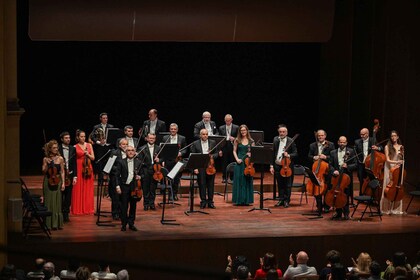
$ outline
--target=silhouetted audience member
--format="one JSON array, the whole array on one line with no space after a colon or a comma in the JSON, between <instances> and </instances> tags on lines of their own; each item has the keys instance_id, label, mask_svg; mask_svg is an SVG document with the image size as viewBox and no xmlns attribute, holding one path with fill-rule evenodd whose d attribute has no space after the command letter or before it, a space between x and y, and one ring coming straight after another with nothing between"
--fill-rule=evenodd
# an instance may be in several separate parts
<instances>
[{"instance_id":1,"label":"silhouetted audience member","mask_svg":"<svg viewBox=\"0 0 420 280\"><path fill-rule=\"evenodd\" d=\"M320 273L320 280L327 280L328 276L331 272L331 266L337 263L340 263L341 259L341 253L335 250L329 250L326 255L327 263L326 267L323 268Z\"/></svg>"},{"instance_id":2,"label":"silhouetted audience member","mask_svg":"<svg viewBox=\"0 0 420 280\"><path fill-rule=\"evenodd\" d=\"M394 276L394 280L406 280L407 278L407 269L403 267L399 266L397 267L395 267Z\"/></svg>"},{"instance_id":3,"label":"silhouetted audience member","mask_svg":"<svg viewBox=\"0 0 420 280\"><path fill-rule=\"evenodd\" d=\"M125 269L120 270L117 274L117 280L129 280L129 275L127 270Z\"/></svg>"},{"instance_id":4,"label":"silhouetted audience member","mask_svg":"<svg viewBox=\"0 0 420 280\"><path fill-rule=\"evenodd\" d=\"M2 269L0 273L0 280L17 280L16 273L16 269L14 265L12 264L6 264Z\"/></svg>"},{"instance_id":5,"label":"silhouetted audience member","mask_svg":"<svg viewBox=\"0 0 420 280\"><path fill-rule=\"evenodd\" d=\"M27 273L27 277L28 279L39 278L44 277L43 266L44 268L45 260L42 258L37 258L35 261L35 270Z\"/></svg>"},{"instance_id":6,"label":"silhouetted audience member","mask_svg":"<svg viewBox=\"0 0 420 280\"><path fill-rule=\"evenodd\" d=\"M249 268L249 264L247 259L245 256L241 255L236 256L232 261L232 259L230 255L229 254L227 258L228 262L227 267L226 266L225 272L229 274L232 280L237 278L237 271L239 266L242 265L243 265Z\"/></svg>"},{"instance_id":7,"label":"silhouetted audience member","mask_svg":"<svg viewBox=\"0 0 420 280\"><path fill-rule=\"evenodd\" d=\"M370 278L369 276L368 280L380 280L382 279L380 275L381 275L382 269L380 265L377 261L372 261L369 270L370 268Z\"/></svg>"},{"instance_id":8,"label":"silhouetted audience member","mask_svg":"<svg viewBox=\"0 0 420 280\"><path fill-rule=\"evenodd\" d=\"M266 279L267 280L276 280L280 279L278 275L278 273L276 269L271 269L267 272Z\"/></svg>"},{"instance_id":9,"label":"silhouetted audience member","mask_svg":"<svg viewBox=\"0 0 420 280\"><path fill-rule=\"evenodd\" d=\"M413 268L412 270L413 272L413 279L415 280L420 278L420 250L419 250L416 255L416 264Z\"/></svg>"},{"instance_id":10,"label":"silhouetted audience member","mask_svg":"<svg viewBox=\"0 0 420 280\"><path fill-rule=\"evenodd\" d=\"M60 280L60 278L59 277L55 275L55 265L51 262L46 262L43 267L44 279L53 280Z\"/></svg>"},{"instance_id":11,"label":"silhouetted audience member","mask_svg":"<svg viewBox=\"0 0 420 280\"><path fill-rule=\"evenodd\" d=\"M82 266L78 268L76 272L76 280L91 280L91 274L89 268L85 266Z\"/></svg>"},{"instance_id":12,"label":"silhouetted audience member","mask_svg":"<svg viewBox=\"0 0 420 280\"><path fill-rule=\"evenodd\" d=\"M102 263L99 263L99 268L98 272L92 272L91 276L93 277L91 278L109 279L117 279L117 277L115 273L111 273L110 271L109 264L104 262L100 262Z\"/></svg>"},{"instance_id":13,"label":"silhouetted audience member","mask_svg":"<svg viewBox=\"0 0 420 280\"><path fill-rule=\"evenodd\" d=\"M67 267L67 270L62 270L60 273L60 277L65 277L71 279L75 279L76 277L76 272L77 270L80 266L80 261L77 259L71 258L73 259L69 259Z\"/></svg>"},{"instance_id":14,"label":"silhouetted audience member","mask_svg":"<svg viewBox=\"0 0 420 280\"><path fill-rule=\"evenodd\" d=\"M244 265L240 265L237 270L237 278L235 279L241 280L245 280L249 279L249 269L248 267Z\"/></svg>"},{"instance_id":15,"label":"silhouetted audience member","mask_svg":"<svg viewBox=\"0 0 420 280\"><path fill-rule=\"evenodd\" d=\"M292 279L296 276L311 275L317 275L316 267L312 267L307 265L309 258L307 253L303 251L300 251L296 256L296 261L297 265L298 266L294 267L294 263L293 256L291 253L289 257L289 262L290 264L284 274L284 279Z\"/></svg>"},{"instance_id":16,"label":"silhouetted audience member","mask_svg":"<svg viewBox=\"0 0 420 280\"><path fill-rule=\"evenodd\" d=\"M354 261L354 266L352 272L352 273L361 274L370 274L370 267L372 260L369 254L365 252L361 252L363 253L360 253L356 261L355 263Z\"/></svg>"},{"instance_id":17,"label":"silhouetted audience member","mask_svg":"<svg viewBox=\"0 0 420 280\"><path fill-rule=\"evenodd\" d=\"M394 276L395 272L396 267L406 268L405 269L408 273L412 271L411 265L407 263L407 258L404 252L395 252L393 256L393 258L392 262L388 260L386 262L388 266L385 270L384 275L384 279L388 280L392 280Z\"/></svg>"},{"instance_id":18,"label":"silhouetted audience member","mask_svg":"<svg viewBox=\"0 0 420 280\"><path fill-rule=\"evenodd\" d=\"M335 263L335 264L331 266L331 272L329 275L328 280L346 280L347 270L341 263Z\"/></svg>"},{"instance_id":19,"label":"silhouetted audience member","mask_svg":"<svg viewBox=\"0 0 420 280\"><path fill-rule=\"evenodd\" d=\"M263 258L260 258L260 262L261 268L257 270L256 271L254 279L264 279L270 269L274 269L278 272L278 277L282 277L283 273L282 272L277 266L277 262L276 258L274 254L270 252L267 252L264 256Z\"/></svg>"}]
</instances>

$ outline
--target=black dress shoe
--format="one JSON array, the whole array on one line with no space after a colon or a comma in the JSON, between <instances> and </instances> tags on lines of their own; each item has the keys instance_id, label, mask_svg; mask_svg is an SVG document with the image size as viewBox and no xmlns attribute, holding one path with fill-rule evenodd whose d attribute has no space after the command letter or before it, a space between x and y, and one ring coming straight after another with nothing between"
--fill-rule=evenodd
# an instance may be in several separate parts
<instances>
[{"instance_id":1,"label":"black dress shoe","mask_svg":"<svg viewBox=\"0 0 420 280\"><path fill-rule=\"evenodd\" d=\"M288 208L289 207L289 203L288 202L284 202L284 208Z\"/></svg>"},{"instance_id":2,"label":"black dress shoe","mask_svg":"<svg viewBox=\"0 0 420 280\"><path fill-rule=\"evenodd\" d=\"M213 203L209 203L208 206L210 208L215 209L216 208Z\"/></svg>"},{"instance_id":3,"label":"black dress shoe","mask_svg":"<svg viewBox=\"0 0 420 280\"><path fill-rule=\"evenodd\" d=\"M200 209L204 209L206 207L206 203L205 202L201 202L200 205Z\"/></svg>"},{"instance_id":4,"label":"black dress shoe","mask_svg":"<svg viewBox=\"0 0 420 280\"><path fill-rule=\"evenodd\" d=\"M121 229L121 231L126 231L126 226L122 226Z\"/></svg>"},{"instance_id":5,"label":"black dress shoe","mask_svg":"<svg viewBox=\"0 0 420 280\"><path fill-rule=\"evenodd\" d=\"M344 215L343 221L344 220L350 220L350 219L349 215Z\"/></svg>"},{"instance_id":6,"label":"black dress shoe","mask_svg":"<svg viewBox=\"0 0 420 280\"><path fill-rule=\"evenodd\" d=\"M174 200L177 201L179 200L178 195L174 195Z\"/></svg>"},{"instance_id":7,"label":"black dress shoe","mask_svg":"<svg viewBox=\"0 0 420 280\"><path fill-rule=\"evenodd\" d=\"M339 213L334 213L331 219L334 220L340 220L341 219L341 215L337 214Z\"/></svg>"},{"instance_id":8,"label":"black dress shoe","mask_svg":"<svg viewBox=\"0 0 420 280\"><path fill-rule=\"evenodd\" d=\"M113 220L120 220L120 217L118 215L114 215L116 216L113 216Z\"/></svg>"},{"instance_id":9,"label":"black dress shoe","mask_svg":"<svg viewBox=\"0 0 420 280\"><path fill-rule=\"evenodd\" d=\"M130 225L129 228L130 230L134 231L138 231L138 230L134 225Z\"/></svg>"},{"instance_id":10,"label":"black dress shoe","mask_svg":"<svg viewBox=\"0 0 420 280\"><path fill-rule=\"evenodd\" d=\"M144 211L148 211L149 210L149 206L144 206Z\"/></svg>"},{"instance_id":11,"label":"black dress shoe","mask_svg":"<svg viewBox=\"0 0 420 280\"><path fill-rule=\"evenodd\" d=\"M273 206L277 207L282 206L284 205L284 201L279 201L278 203Z\"/></svg>"},{"instance_id":12,"label":"black dress shoe","mask_svg":"<svg viewBox=\"0 0 420 280\"><path fill-rule=\"evenodd\" d=\"M151 205L150 208L152 210L156 210L155 205Z\"/></svg>"}]
</instances>

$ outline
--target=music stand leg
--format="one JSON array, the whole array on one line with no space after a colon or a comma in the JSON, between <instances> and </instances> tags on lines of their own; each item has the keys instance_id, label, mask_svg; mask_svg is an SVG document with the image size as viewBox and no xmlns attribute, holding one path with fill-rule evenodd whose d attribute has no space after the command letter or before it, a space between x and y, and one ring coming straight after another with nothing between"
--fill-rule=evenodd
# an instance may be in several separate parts
<instances>
[{"instance_id":1,"label":"music stand leg","mask_svg":"<svg viewBox=\"0 0 420 280\"><path fill-rule=\"evenodd\" d=\"M165 210L167 202L166 201L166 197L168 189L165 185L165 189L163 193L163 201L162 205L163 205L162 211L161 222L162 225L181 225L178 223L173 223L177 220L173 219L165 219Z\"/></svg>"},{"instance_id":2,"label":"music stand leg","mask_svg":"<svg viewBox=\"0 0 420 280\"><path fill-rule=\"evenodd\" d=\"M116 225L111 223L113 222L111 220L105 221L101 221L100 219L101 215L103 217L105 217L105 215L102 215L101 212L101 207L103 191L104 187L103 184L103 180L102 180L98 183L97 200L97 209L96 213L97 217L96 225L99 226L108 226L113 227Z\"/></svg>"},{"instance_id":3,"label":"music stand leg","mask_svg":"<svg viewBox=\"0 0 420 280\"><path fill-rule=\"evenodd\" d=\"M304 213L301 215L306 216L312 216L312 217L308 219L318 219L323 218L322 213L321 215L322 211L322 195L319 196L321 196L320 198L321 202L318 201L316 202L317 206L317 213ZM315 199L317 200L316 196Z\"/></svg>"},{"instance_id":4,"label":"music stand leg","mask_svg":"<svg viewBox=\"0 0 420 280\"><path fill-rule=\"evenodd\" d=\"M208 214L210 213L199 210L194 210L194 182L193 180L194 176L191 176L190 183L190 195L189 193L190 199L190 209L184 212L185 214L185 215L189 216L190 213L197 213Z\"/></svg>"},{"instance_id":5,"label":"music stand leg","mask_svg":"<svg viewBox=\"0 0 420 280\"><path fill-rule=\"evenodd\" d=\"M255 207L247 211L250 212L251 212L255 210L265 210L271 213L271 210L268 208L264 208L263 204L264 202L263 181L263 171L264 173L263 169L261 172L260 185L260 193L259 191L260 199L260 203L259 208L257 208Z\"/></svg>"}]
</instances>

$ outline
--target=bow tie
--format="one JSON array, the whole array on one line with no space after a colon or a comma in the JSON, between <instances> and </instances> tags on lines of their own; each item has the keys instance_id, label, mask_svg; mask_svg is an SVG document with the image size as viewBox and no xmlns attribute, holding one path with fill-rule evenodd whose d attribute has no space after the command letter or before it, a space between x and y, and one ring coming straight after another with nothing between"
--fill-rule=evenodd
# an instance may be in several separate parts
<instances>
[{"instance_id":1,"label":"bow tie","mask_svg":"<svg viewBox=\"0 0 420 280\"><path fill-rule=\"evenodd\" d=\"M63 145L63 150L69 150L69 147L64 147Z\"/></svg>"}]
</instances>

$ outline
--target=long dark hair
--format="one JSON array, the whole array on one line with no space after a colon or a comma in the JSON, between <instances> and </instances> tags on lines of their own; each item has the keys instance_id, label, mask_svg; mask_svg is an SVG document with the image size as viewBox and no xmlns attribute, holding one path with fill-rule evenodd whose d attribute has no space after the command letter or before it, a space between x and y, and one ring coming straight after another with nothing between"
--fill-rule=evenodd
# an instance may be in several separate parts
<instances>
[{"instance_id":1,"label":"long dark hair","mask_svg":"<svg viewBox=\"0 0 420 280\"><path fill-rule=\"evenodd\" d=\"M394 157L397 152L393 145L395 143L392 143L391 136L387 143L388 148L389 156L391 159L394 158ZM397 143L397 144L401 145L401 141L399 137L399 133L395 130L393 130L390 132L390 136L394 133L398 136Z\"/></svg>"}]
</instances>

